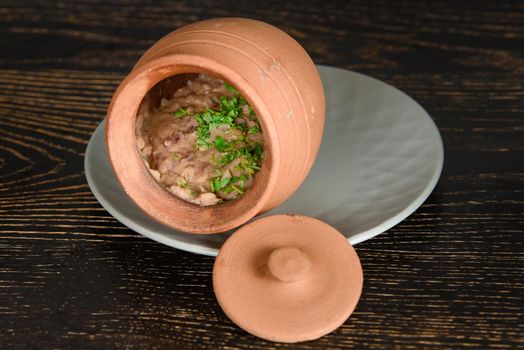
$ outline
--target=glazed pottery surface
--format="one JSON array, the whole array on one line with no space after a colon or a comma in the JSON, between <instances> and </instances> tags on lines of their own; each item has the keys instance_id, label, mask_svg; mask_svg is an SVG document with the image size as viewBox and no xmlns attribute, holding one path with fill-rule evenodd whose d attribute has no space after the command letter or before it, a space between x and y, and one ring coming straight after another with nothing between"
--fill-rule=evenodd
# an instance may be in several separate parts
<instances>
[{"instance_id":1,"label":"glazed pottery surface","mask_svg":"<svg viewBox=\"0 0 524 350\"><path fill-rule=\"evenodd\" d=\"M149 216L166 226L191 233L218 233L237 227L257 214L272 209L293 194L306 177L316 157L322 137L325 111L325 102L322 84L317 69L304 49L293 39L281 30L259 21L237 18L223 18L198 22L179 29L161 39L146 51L127 78L123 81L114 95L108 111L106 136L109 158L117 178L130 198ZM259 117L264 137L264 160L261 171L256 175L255 186L237 200L210 207L200 207L186 202L174 196L155 181L144 165L136 146L135 125L137 111L146 96L152 101L159 101L159 95L175 88L176 80L169 86L160 85L167 78L179 75L204 72L218 77L236 87L249 102Z\"/></svg>"}]
</instances>

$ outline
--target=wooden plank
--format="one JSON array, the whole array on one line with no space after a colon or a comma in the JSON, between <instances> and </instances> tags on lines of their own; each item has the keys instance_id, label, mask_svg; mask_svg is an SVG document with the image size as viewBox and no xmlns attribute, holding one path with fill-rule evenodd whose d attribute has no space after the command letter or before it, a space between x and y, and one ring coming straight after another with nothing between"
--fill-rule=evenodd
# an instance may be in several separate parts
<instances>
[{"instance_id":1,"label":"wooden plank","mask_svg":"<svg viewBox=\"0 0 524 350\"><path fill-rule=\"evenodd\" d=\"M394 5L385 1L232 2L222 1L173 2L83 1L41 2L12 0L0 3L0 238L0 347L8 349L43 348L208 349L325 349L524 348L524 233L524 3L518 2L405 1ZM446 156L443 174L433 194L417 212L385 234L356 246L364 268L365 284L361 300L353 316L338 330L316 341L291 345L262 341L241 330L229 321L217 305L210 282L213 259L172 249L138 235L117 222L97 202L87 187L83 169L83 157L89 136L104 117L112 93L148 45L177 27L199 19L221 16L245 16L268 21L291 33L310 53L316 62L352 69L386 81L415 98L433 117L444 139Z\"/></svg>"}]
</instances>

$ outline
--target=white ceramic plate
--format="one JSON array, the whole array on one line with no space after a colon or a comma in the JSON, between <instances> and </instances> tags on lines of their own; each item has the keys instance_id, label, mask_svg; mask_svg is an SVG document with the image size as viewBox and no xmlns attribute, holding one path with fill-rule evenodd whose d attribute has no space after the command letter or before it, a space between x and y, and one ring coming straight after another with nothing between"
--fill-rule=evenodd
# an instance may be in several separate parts
<instances>
[{"instance_id":1,"label":"white ceramic plate","mask_svg":"<svg viewBox=\"0 0 524 350\"><path fill-rule=\"evenodd\" d=\"M414 212L427 198L438 181L443 163L443 146L439 132L429 115L411 98L392 86L364 75L332 67L318 66L325 90L327 101L327 112L324 136L319 155L312 170L304 183L294 195L279 207L263 215L282 213L299 214L315 217L330 224L346 235L351 244L362 242L388 230ZM170 229L156 222L140 210L126 195L114 175L106 154L105 143L105 122L101 122L91 138L86 151L85 170L88 183L94 195L105 209L119 221L133 230L156 241L180 249L200 254L215 256L229 234L193 235Z\"/></svg>"}]
</instances>

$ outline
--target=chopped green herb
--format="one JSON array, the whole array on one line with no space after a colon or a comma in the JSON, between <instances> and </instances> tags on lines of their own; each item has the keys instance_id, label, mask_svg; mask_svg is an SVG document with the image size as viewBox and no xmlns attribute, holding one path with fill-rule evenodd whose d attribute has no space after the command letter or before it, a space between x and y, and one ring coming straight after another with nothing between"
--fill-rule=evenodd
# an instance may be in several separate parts
<instances>
[{"instance_id":1,"label":"chopped green herb","mask_svg":"<svg viewBox=\"0 0 524 350\"><path fill-rule=\"evenodd\" d=\"M177 179L176 184L178 186L182 188L189 189L191 189L191 187L186 181L181 179Z\"/></svg>"},{"instance_id":2,"label":"chopped green herb","mask_svg":"<svg viewBox=\"0 0 524 350\"><path fill-rule=\"evenodd\" d=\"M204 112L199 114L195 114L194 117L199 124L198 128L196 129L197 135L197 140L196 144L198 149L204 151L210 148L213 143L209 143L210 131L219 127L224 126L227 128L237 128L242 129L246 126L239 127L235 120L237 116L241 115L242 111L239 105L239 99L236 97L230 97L222 96L220 99L220 105L219 110L208 109Z\"/></svg>"},{"instance_id":3,"label":"chopped green herb","mask_svg":"<svg viewBox=\"0 0 524 350\"><path fill-rule=\"evenodd\" d=\"M239 93L238 92L234 87L229 84L225 82L224 83L224 87L228 90L235 93Z\"/></svg>"},{"instance_id":4,"label":"chopped green herb","mask_svg":"<svg viewBox=\"0 0 524 350\"><path fill-rule=\"evenodd\" d=\"M215 160L215 152L211 153L210 160L215 163L215 170L216 176L209 180L210 192L227 194L233 191L243 195L245 182L261 167L263 148L262 144L246 137L247 134L255 134L261 132L258 120L254 119L257 124L249 128L245 123L245 105L249 106L244 98L240 96L236 90L237 95L232 97L223 96L219 97L219 107L215 109L208 109L201 113L192 115L198 123L196 130L196 148L202 152L212 148L221 153ZM220 168L231 163L238 159L238 163L235 167L238 176L232 176L229 171L222 172ZM219 134L224 135L231 135L226 139L218 134L212 141L212 134L218 133L212 130L220 128ZM227 89L232 86L224 84ZM252 109L248 107L251 116ZM235 129L240 131L231 132Z\"/></svg>"},{"instance_id":5,"label":"chopped green herb","mask_svg":"<svg viewBox=\"0 0 524 350\"><path fill-rule=\"evenodd\" d=\"M254 126L248 129L248 134L255 134L259 132L261 130L257 127L259 126Z\"/></svg>"},{"instance_id":6,"label":"chopped green herb","mask_svg":"<svg viewBox=\"0 0 524 350\"><path fill-rule=\"evenodd\" d=\"M231 179L229 178L225 178L221 179L218 177L212 179L215 179L213 180L212 181L212 186L213 192L217 192L221 190L223 188L228 185Z\"/></svg>"},{"instance_id":7,"label":"chopped green herb","mask_svg":"<svg viewBox=\"0 0 524 350\"><path fill-rule=\"evenodd\" d=\"M239 194L243 194L245 192L242 190L236 186L235 185L231 185L231 188L238 192Z\"/></svg>"},{"instance_id":8,"label":"chopped green herb","mask_svg":"<svg viewBox=\"0 0 524 350\"><path fill-rule=\"evenodd\" d=\"M188 113L183 107L180 107L177 111L173 113L174 116L179 117L183 117L189 114Z\"/></svg>"},{"instance_id":9,"label":"chopped green herb","mask_svg":"<svg viewBox=\"0 0 524 350\"><path fill-rule=\"evenodd\" d=\"M246 124L244 123L237 123L234 125L234 129L235 128L243 132L245 132L247 128Z\"/></svg>"},{"instance_id":10,"label":"chopped green herb","mask_svg":"<svg viewBox=\"0 0 524 350\"><path fill-rule=\"evenodd\" d=\"M256 157L260 158L262 157L263 149L261 144L259 143L258 143L254 146L253 151L253 155Z\"/></svg>"},{"instance_id":11,"label":"chopped green herb","mask_svg":"<svg viewBox=\"0 0 524 350\"><path fill-rule=\"evenodd\" d=\"M220 152L225 152L228 148L229 144L223 137L219 136L215 139L214 145L216 149Z\"/></svg>"},{"instance_id":12,"label":"chopped green herb","mask_svg":"<svg viewBox=\"0 0 524 350\"><path fill-rule=\"evenodd\" d=\"M196 142L197 148L202 151L205 151L209 149L211 145L210 143L204 140L200 139L199 138Z\"/></svg>"},{"instance_id":13,"label":"chopped green herb","mask_svg":"<svg viewBox=\"0 0 524 350\"><path fill-rule=\"evenodd\" d=\"M228 194L234 189L230 186L228 186L224 188L223 187L222 192L227 195Z\"/></svg>"}]
</instances>

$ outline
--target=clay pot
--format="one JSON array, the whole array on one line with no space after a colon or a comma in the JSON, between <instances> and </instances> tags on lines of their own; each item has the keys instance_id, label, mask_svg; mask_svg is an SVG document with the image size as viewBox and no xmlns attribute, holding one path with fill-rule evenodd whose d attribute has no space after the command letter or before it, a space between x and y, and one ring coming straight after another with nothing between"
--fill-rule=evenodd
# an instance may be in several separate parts
<instances>
[{"instance_id":1,"label":"clay pot","mask_svg":"<svg viewBox=\"0 0 524 350\"><path fill-rule=\"evenodd\" d=\"M107 115L107 147L111 164L118 179L127 193L144 212L163 224L183 231L195 233L219 233L239 226L256 215L275 207L293 194L307 175L316 157L322 137L325 113L325 100L322 84L316 67L304 49L293 39L281 30L262 22L239 18L222 18L198 22L181 28L165 36L147 50L114 94ZM254 187L236 200L210 207L201 207L181 200L162 187L150 174L140 156L136 145L135 126L137 111L146 100L157 105L162 97L181 87L191 74L206 73L222 79L237 88L242 96L246 98L259 117L264 137L264 158L262 169L256 174Z\"/></svg>"}]
</instances>

